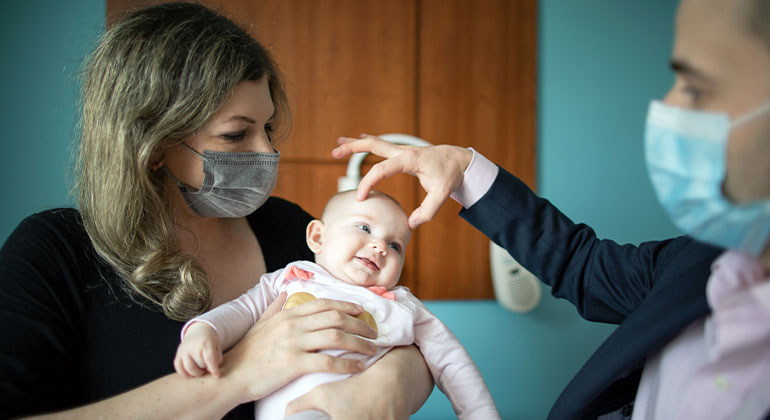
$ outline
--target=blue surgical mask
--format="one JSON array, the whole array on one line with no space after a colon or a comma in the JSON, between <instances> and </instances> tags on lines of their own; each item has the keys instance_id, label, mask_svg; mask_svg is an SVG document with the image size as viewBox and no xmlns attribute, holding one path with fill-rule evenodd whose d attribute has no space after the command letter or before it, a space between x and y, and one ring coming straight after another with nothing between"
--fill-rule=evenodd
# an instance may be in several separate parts
<instances>
[{"instance_id":1,"label":"blue surgical mask","mask_svg":"<svg viewBox=\"0 0 770 420\"><path fill-rule=\"evenodd\" d=\"M646 122L645 143L645 154L648 171L658 199L676 226L695 239L756 256L761 254L770 237L770 200L763 200L745 204L734 204L724 196L722 186L726 173L727 143L732 129L770 110L770 103L732 121L727 114L697 111L669 106L654 100L650 105Z\"/></svg>"},{"instance_id":2,"label":"blue surgical mask","mask_svg":"<svg viewBox=\"0 0 770 420\"><path fill-rule=\"evenodd\" d=\"M202 155L184 144L181 145L203 160L204 179L200 189L195 189L181 182L164 166L164 171L175 181L187 204L194 213L202 217L243 217L252 213L265 202L275 186L279 157L279 153L265 153L243 152L234 153L205 150Z\"/></svg>"}]
</instances>

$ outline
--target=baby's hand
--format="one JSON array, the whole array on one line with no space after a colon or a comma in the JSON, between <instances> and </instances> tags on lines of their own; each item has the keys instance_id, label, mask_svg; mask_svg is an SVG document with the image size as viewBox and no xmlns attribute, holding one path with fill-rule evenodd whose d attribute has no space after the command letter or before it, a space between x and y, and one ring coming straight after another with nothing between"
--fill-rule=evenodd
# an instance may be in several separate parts
<instances>
[{"instance_id":1,"label":"baby's hand","mask_svg":"<svg viewBox=\"0 0 770 420\"><path fill-rule=\"evenodd\" d=\"M216 331L209 325L203 322L195 322L186 329L183 339L178 348L174 361L174 365L176 372L186 377L197 377L203 375L207 371L216 377L220 376L220 365L223 359L220 341Z\"/></svg>"}]
</instances>

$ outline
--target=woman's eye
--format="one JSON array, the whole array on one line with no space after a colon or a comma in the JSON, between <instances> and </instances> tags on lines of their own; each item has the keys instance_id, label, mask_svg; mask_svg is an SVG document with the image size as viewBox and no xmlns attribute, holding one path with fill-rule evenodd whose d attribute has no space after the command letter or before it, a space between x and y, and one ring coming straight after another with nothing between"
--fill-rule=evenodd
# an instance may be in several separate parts
<instances>
[{"instance_id":1,"label":"woman's eye","mask_svg":"<svg viewBox=\"0 0 770 420\"><path fill-rule=\"evenodd\" d=\"M241 140L245 137L246 133L246 131L244 130L239 132L233 133L228 133L220 135L220 137L229 142L236 142Z\"/></svg>"},{"instance_id":2,"label":"woman's eye","mask_svg":"<svg viewBox=\"0 0 770 420\"><path fill-rule=\"evenodd\" d=\"M397 243L390 243L388 246L397 252L400 252L401 250L401 246Z\"/></svg>"},{"instance_id":3,"label":"woman's eye","mask_svg":"<svg viewBox=\"0 0 770 420\"><path fill-rule=\"evenodd\" d=\"M371 228L367 225L359 225L358 227L363 231L367 233L371 233Z\"/></svg>"}]
</instances>

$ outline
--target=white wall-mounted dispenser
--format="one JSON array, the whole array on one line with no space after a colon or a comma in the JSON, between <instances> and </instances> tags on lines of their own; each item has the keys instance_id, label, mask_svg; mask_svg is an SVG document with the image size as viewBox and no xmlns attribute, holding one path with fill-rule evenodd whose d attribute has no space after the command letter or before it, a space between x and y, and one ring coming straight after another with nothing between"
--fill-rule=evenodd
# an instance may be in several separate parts
<instances>
[{"instance_id":1,"label":"white wall-mounted dispenser","mask_svg":"<svg viewBox=\"0 0 770 420\"><path fill-rule=\"evenodd\" d=\"M503 248L490 241L490 257L491 273L495 295L499 303L506 308L517 313L524 313L533 310L541 299L541 287L539 279L520 264Z\"/></svg>"}]
</instances>

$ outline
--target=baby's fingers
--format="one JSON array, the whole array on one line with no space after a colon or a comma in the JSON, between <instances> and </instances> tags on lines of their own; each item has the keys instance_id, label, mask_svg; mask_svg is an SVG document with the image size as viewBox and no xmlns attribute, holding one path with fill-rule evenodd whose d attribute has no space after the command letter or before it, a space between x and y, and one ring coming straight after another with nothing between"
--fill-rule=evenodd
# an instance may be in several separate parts
<instances>
[{"instance_id":1,"label":"baby's fingers","mask_svg":"<svg viewBox=\"0 0 770 420\"><path fill-rule=\"evenodd\" d=\"M183 364L182 360L183 360L181 356L177 355L174 360L173 364L176 372L181 375L187 378L191 377L190 376L186 371Z\"/></svg>"},{"instance_id":2,"label":"baby's fingers","mask_svg":"<svg viewBox=\"0 0 770 420\"><path fill-rule=\"evenodd\" d=\"M195 377L202 376L205 372L196 362L193 357L189 356L183 358L182 363L184 371L190 376Z\"/></svg>"},{"instance_id":3,"label":"baby's fingers","mask_svg":"<svg viewBox=\"0 0 770 420\"><path fill-rule=\"evenodd\" d=\"M217 378L220 377L220 367L222 360L222 353L219 349L212 345L212 346L208 348L203 350L202 358L207 371Z\"/></svg>"}]
</instances>

